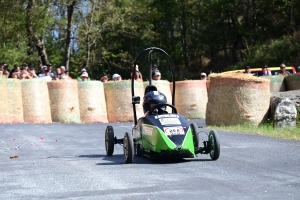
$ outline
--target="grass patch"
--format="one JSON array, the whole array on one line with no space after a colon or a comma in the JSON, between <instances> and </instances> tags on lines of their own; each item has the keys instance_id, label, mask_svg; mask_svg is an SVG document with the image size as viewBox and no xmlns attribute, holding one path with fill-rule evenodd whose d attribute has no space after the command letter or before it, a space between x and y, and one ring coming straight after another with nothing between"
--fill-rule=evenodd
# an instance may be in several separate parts
<instances>
[{"instance_id":1,"label":"grass patch","mask_svg":"<svg viewBox=\"0 0 300 200\"><path fill-rule=\"evenodd\" d=\"M279 138L291 140L299 140L300 142L300 125L298 124L296 128L292 128L276 129L273 128L272 124L268 123L257 126L259 127L249 125L245 125L225 126L208 126L205 128L212 129L234 132L249 133L256 134L264 136L274 137Z\"/></svg>"}]
</instances>

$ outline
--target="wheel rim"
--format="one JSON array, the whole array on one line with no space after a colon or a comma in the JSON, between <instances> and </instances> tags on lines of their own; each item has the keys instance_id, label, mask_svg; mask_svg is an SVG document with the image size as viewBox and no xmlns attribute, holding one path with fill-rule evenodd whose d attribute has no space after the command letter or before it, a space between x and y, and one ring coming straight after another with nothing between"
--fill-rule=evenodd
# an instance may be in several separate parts
<instances>
[{"instance_id":1,"label":"wheel rim","mask_svg":"<svg viewBox=\"0 0 300 200\"><path fill-rule=\"evenodd\" d=\"M214 153L215 149L215 140L213 135L209 135L211 136L209 138L211 147L210 150L210 154L213 156L215 152Z\"/></svg>"}]
</instances>

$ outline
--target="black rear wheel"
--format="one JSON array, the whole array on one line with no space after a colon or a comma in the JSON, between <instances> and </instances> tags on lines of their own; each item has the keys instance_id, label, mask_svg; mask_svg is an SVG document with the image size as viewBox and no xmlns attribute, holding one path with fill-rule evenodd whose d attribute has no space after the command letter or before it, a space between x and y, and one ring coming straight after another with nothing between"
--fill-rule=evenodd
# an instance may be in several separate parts
<instances>
[{"instance_id":1,"label":"black rear wheel","mask_svg":"<svg viewBox=\"0 0 300 200\"><path fill-rule=\"evenodd\" d=\"M210 150L210 156L212 160L217 160L219 158L220 154L220 144L218 136L218 134L215 130L211 130L209 133L208 137L210 138L208 138L210 146L209 152Z\"/></svg>"},{"instance_id":2,"label":"black rear wheel","mask_svg":"<svg viewBox=\"0 0 300 200\"><path fill-rule=\"evenodd\" d=\"M133 138L131 134L127 132L126 132L124 136L123 143L124 159L126 163L132 163L134 155L134 149Z\"/></svg>"},{"instance_id":3,"label":"black rear wheel","mask_svg":"<svg viewBox=\"0 0 300 200\"><path fill-rule=\"evenodd\" d=\"M194 147L195 149L199 147L199 143L198 130L198 125L197 127L196 123L191 123L190 126L192 132L193 138Z\"/></svg>"},{"instance_id":4,"label":"black rear wheel","mask_svg":"<svg viewBox=\"0 0 300 200\"><path fill-rule=\"evenodd\" d=\"M106 152L107 156L112 156L112 155L114 151L114 131L112 126L107 126L105 133L105 144Z\"/></svg>"}]
</instances>

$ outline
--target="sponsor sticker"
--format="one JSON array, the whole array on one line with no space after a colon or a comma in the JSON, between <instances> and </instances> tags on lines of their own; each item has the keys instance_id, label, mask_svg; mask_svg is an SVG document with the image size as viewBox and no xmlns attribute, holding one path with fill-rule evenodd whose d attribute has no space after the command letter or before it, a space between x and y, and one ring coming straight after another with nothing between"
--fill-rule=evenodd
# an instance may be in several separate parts
<instances>
[{"instance_id":1,"label":"sponsor sticker","mask_svg":"<svg viewBox=\"0 0 300 200\"><path fill-rule=\"evenodd\" d=\"M162 125L176 125L181 124L180 120L177 118L163 118L159 119L159 120Z\"/></svg>"},{"instance_id":2,"label":"sponsor sticker","mask_svg":"<svg viewBox=\"0 0 300 200\"><path fill-rule=\"evenodd\" d=\"M144 134L151 136L152 134L153 128L143 127L144 131Z\"/></svg>"},{"instance_id":3,"label":"sponsor sticker","mask_svg":"<svg viewBox=\"0 0 300 200\"><path fill-rule=\"evenodd\" d=\"M161 115L155 116L155 119L166 118L171 118L169 117L174 118L176 118L174 117L179 118L179 115L175 114L163 114L165 115Z\"/></svg>"},{"instance_id":4,"label":"sponsor sticker","mask_svg":"<svg viewBox=\"0 0 300 200\"><path fill-rule=\"evenodd\" d=\"M174 126L176 127L166 127L165 126L164 131L167 136L176 135L184 135L185 133L183 127L179 126Z\"/></svg>"}]
</instances>

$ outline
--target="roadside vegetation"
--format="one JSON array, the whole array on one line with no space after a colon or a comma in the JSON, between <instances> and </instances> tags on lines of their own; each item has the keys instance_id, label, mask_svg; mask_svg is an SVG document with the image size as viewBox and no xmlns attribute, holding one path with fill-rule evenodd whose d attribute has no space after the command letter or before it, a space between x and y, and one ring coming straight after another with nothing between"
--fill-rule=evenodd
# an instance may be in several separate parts
<instances>
[{"instance_id":1,"label":"roadside vegetation","mask_svg":"<svg viewBox=\"0 0 300 200\"><path fill-rule=\"evenodd\" d=\"M274 129L272 124L270 123L265 123L257 127L255 126L240 125L230 126L208 126L205 128L219 130L236 132L245 133L250 133L265 136L273 137L291 140L299 140L300 142L300 127L299 122L296 128L290 128Z\"/></svg>"}]
</instances>

